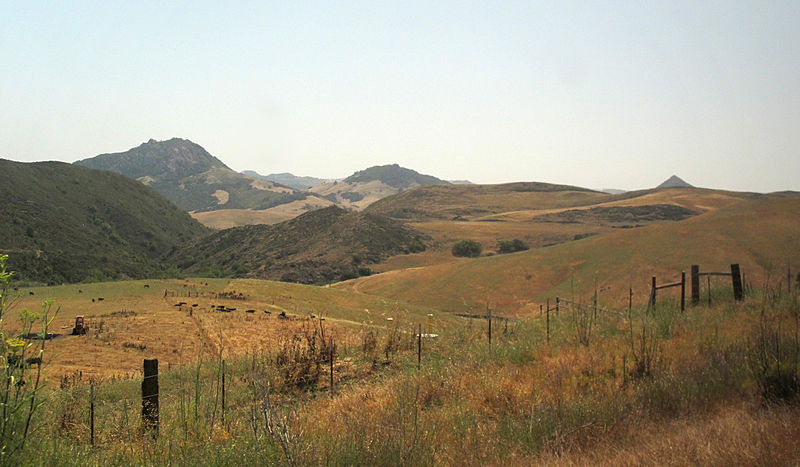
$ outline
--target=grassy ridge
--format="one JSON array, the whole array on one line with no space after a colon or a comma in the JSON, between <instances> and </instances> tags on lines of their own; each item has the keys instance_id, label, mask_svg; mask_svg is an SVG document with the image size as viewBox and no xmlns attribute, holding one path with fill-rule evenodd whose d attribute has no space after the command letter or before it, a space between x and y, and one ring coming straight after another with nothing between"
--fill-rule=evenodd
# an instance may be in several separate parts
<instances>
[{"instance_id":1,"label":"grassy ridge","mask_svg":"<svg viewBox=\"0 0 800 467\"><path fill-rule=\"evenodd\" d=\"M207 229L153 190L135 181L117 174L57 162L23 163L0 160L0 216L4 220L0 233L0 251L10 254L9 266L24 280L48 283L75 282L108 278L137 278L163 275L170 267L161 261L161 257L175 247L207 233Z\"/></svg>"},{"instance_id":2,"label":"grassy ridge","mask_svg":"<svg viewBox=\"0 0 800 467\"><path fill-rule=\"evenodd\" d=\"M371 274L367 266L393 255L425 250L425 236L383 216L348 212L334 206L304 214L294 219L273 226L265 225L243 226L222 231L187 245L168 258L192 275L231 275L305 283L324 283Z\"/></svg>"},{"instance_id":3,"label":"grassy ridge","mask_svg":"<svg viewBox=\"0 0 800 467\"><path fill-rule=\"evenodd\" d=\"M770 271L779 271L788 262L800 264L800 238L796 234L800 229L800 195L786 196L764 196L754 199L746 199L727 207L676 223L656 224L636 229L621 230L580 240L508 255L459 260L417 269L398 270L342 284L360 291L416 303L424 302L443 310L460 311L484 308L487 302L506 312L526 314L538 311L538 304L547 296L570 296L573 285L579 290L592 290L596 280L609 296L626 301L629 284L633 287L639 301L646 300L651 275L659 276L661 282L673 280L693 264L700 264L703 270L726 270L732 262L740 263L749 281L757 286Z\"/></svg>"},{"instance_id":4,"label":"grassy ridge","mask_svg":"<svg viewBox=\"0 0 800 467\"><path fill-rule=\"evenodd\" d=\"M522 182L496 185L437 185L418 187L378 201L368 207L366 211L381 214L400 219L417 221L471 217L524 209L534 209L566 207L597 203L609 199L611 195L576 187L543 183Z\"/></svg>"}]
</instances>

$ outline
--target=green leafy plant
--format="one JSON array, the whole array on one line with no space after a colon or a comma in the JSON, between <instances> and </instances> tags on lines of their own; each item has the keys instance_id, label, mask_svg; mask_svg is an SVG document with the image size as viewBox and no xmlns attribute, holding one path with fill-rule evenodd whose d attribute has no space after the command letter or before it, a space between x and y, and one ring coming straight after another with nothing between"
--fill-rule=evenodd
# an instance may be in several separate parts
<instances>
[{"instance_id":1,"label":"green leafy plant","mask_svg":"<svg viewBox=\"0 0 800 467\"><path fill-rule=\"evenodd\" d=\"M476 241L472 240L461 240L456 243L452 248L452 252L453 256L462 257L479 257L482 251L482 247L480 243Z\"/></svg>"},{"instance_id":2,"label":"green leafy plant","mask_svg":"<svg viewBox=\"0 0 800 467\"><path fill-rule=\"evenodd\" d=\"M511 240L500 240L497 242L498 252L499 254L503 254L517 252L527 250L529 249L529 245L519 239L515 239Z\"/></svg>"},{"instance_id":3,"label":"green leafy plant","mask_svg":"<svg viewBox=\"0 0 800 467\"><path fill-rule=\"evenodd\" d=\"M58 312L52 310L53 301L45 300L38 314L23 309L20 314L22 325L18 335L8 335L3 324L9 308L9 294L13 273L6 268L7 255L0 255L0 464L4 464L7 459L12 459L24 446L29 434L34 413L41 405L38 395L40 391L42 364L49 327ZM28 341L31 336L38 337L38 345ZM34 325L40 325L41 333L33 333Z\"/></svg>"}]
</instances>

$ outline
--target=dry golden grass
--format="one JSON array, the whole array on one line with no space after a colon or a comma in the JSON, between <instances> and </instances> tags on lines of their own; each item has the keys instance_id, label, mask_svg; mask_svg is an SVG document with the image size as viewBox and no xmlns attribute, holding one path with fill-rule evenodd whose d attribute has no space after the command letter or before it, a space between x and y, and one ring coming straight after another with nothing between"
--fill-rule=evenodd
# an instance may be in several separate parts
<instances>
[{"instance_id":1,"label":"dry golden grass","mask_svg":"<svg viewBox=\"0 0 800 467\"><path fill-rule=\"evenodd\" d=\"M332 202L316 197L310 197L304 200L295 201L264 210L240 209L223 209L212 211L191 213L192 217L209 227L217 229L225 229L238 226L254 224L274 224L291 219L311 210L320 209L332 205Z\"/></svg>"},{"instance_id":2,"label":"dry golden grass","mask_svg":"<svg viewBox=\"0 0 800 467\"><path fill-rule=\"evenodd\" d=\"M741 403L717 408L711 413L675 419L632 423L611 436L589 447L570 449L560 455L549 453L537 459L515 459L514 463L548 465L669 465L674 466L697 465L797 465L800 461L800 448L796 442L800 437L800 406L775 406L764 408L748 402Z\"/></svg>"},{"instance_id":3,"label":"dry golden grass","mask_svg":"<svg viewBox=\"0 0 800 467\"><path fill-rule=\"evenodd\" d=\"M761 465L765 464L794 465L800 460L800 451L795 441L800 433L800 408L793 406L763 406L757 393L746 383L748 372L742 369L745 345L755 328L760 303L751 300L743 304L726 303L712 308L696 307L677 317L660 340L662 361L651 378L634 379L622 368L624 357L630 372L632 365L625 318L615 315L601 316L600 332L588 347L577 344L567 315L553 322L557 330L552 342L530 342L528 337L498 334L494 352L488 349L478 329L463 338L429 344L427 352L448 354L447 361L424 364L422 373L396 372L355 382L334 397L317 399L305 406L295 428L319 443L309 449L307 462L320 462L336 447L357 450L361 462L400 462L409 464L482 465ZM670 309L650 320L653 327L676 309ZM732 372L726 381L716 381L715 371ZM785 327L788 323L773 322L772 326Z\"/></svg>"},{"instance_id":4,"label":"dry golden grass","mask_svg":"<svg viewBox=\"0 0 800 467\"><path fill-rule=\"evenodd\" d=\"M431 221L409 224L414 228L430 236L438 243L433 247L435 251L450 251L454 243L463 239L475 240L481 243L485 253L497 251L497 240L510 240L517 238L524 241L532 248L548 246L573 240L577 236L586 236L607 232L612 229L603 226L582 224L540 223L535 224L527 222L475 222L453 221Z\"/></svg>"},{"instance_id":5,"label":"dry golden grass","mask_svg":"<svg viewBox=\"0 0 800 467\"><path fill-rule=\"evenodd\" d=\"M740 264L749 282L758 287L771 272L785 271L786 263L800 264L800 201L800 196L752 198L679 222L653 224L635 229L620 229L585 239L513 254L459 260L365 277L342 285L359 291L414 303L424 303L444 311L464 312L484 308L487 302L501 312L511 315L525 315L536 311L546 297L571 297L573 284L576 290L590 293L596 280L607 300L626 303L629 285L633 287L636 301L645 301L649 290L650 277L656 275L661 283L678 279L682 270L689 271L691 264L700 264L703 271L726 271L734 261ZM722 278L714 278L713 286L724 283ZM675 296L666 290L664 296Z\"/></svg>"},{"instance_id":6,"label":"dry golden grass","mask_svg":"<svg viewBox=\"0 0 800 467\"><path fill-rule=\"evenodd\" d=\"M611 194L567 188L551 191L525 191L541 189L528 187L523 183L494 185L436 185L421 187L406 191L386 200L382 200L369 209L374 212L391 214L406 209L411 209L419 220L443 219L449 220L457 216L468 220L472 220L492 214L498 214L511 211L557 208L595 204L612 199Z\"/></svg>"},{"instance_id":7,"label":"dry golden grass","mask_svg":"<svg viewBox=\"0 0 800 467\"><path fill-rule=\"evenodd\" d=\"M621 195L611 196L597 203L572 207L551 207L539 209L521 210L511 210L507 212L478 217L473 220L491 220L521 222L529 222L542 215L556 213L574 209L578 210L616 206L620 207L629 206L640 206L660 204L671 204L698 211L715 211L735 204L752 196L747 194L695 188L675 188L652 191L636 192Z\"/></svg>"},{"instance_id":8,"label":"dry golden grass","mask_svg":"<svg viewBox=\"0 0 800 467\"><path fill-rule=\"evenodd\" d=\"M216 358L222 348L225 359L278 348L281 342L290 338L304 327L319 326L319 321L309 319L311 315L325 318L324 325L327 333L346 345L356 329L363 327L385 327L388 318L404 323L425 322L428 314L435 310L371 296L349 293L332 288L254 280L199 279L183 280L131 281L20 289L20 298L5 319L10 333L17 329L15 315L20 309L38 311L43 298L53 298L60 312L48 331L61 335L47 342L48 355L46 377L57 379L64 375L80 372L86 377L105 379L140 372L143 358L158 358L164 368L196 360L199 353L203 360ZM70 336L77 315L85 315L89 331L85 336ZM214 292L233 292L245 295L245 300L214 298ZM224 305L237 310L226 314L213 310L211 305ZM436 320L444 325L453 320L444 316ZM175 291L179 296L164 296L164 290ZM283 311L292 319L282 320L277 317ZM181 301L188 303L181 307L174 306Z\"/></svg>"}]
</instances>

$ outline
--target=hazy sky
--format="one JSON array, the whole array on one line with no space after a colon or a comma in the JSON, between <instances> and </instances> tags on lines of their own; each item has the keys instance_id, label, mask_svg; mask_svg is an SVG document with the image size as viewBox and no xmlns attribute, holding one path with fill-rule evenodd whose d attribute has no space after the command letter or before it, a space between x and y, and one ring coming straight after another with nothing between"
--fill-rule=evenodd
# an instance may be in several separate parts
<instances>
[{"instance_id":1,"label":"hazy sky","mask_svg":"<svg viewBox=\"0 0 800 467\"><path fill-rule=\"evenodd\" d=\"M372 165L395 163L446 179L468 179L476 182L541 181L601 188L633 189L654 186L673 173L698 186L762 192L800 188L800 1L522 2L379 1L193 2L21 2L0 0L0 157L22 161L49 160L73 161L102 153L124 151L152 138L184 137L198 143L233 168L339 178Z\"/></svg>"}]
</instances>

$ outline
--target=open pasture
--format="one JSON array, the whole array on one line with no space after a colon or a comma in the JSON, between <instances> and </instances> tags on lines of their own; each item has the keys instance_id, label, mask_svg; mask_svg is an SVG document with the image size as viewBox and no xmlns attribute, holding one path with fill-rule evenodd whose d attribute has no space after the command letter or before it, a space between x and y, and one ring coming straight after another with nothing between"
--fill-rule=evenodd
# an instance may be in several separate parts
<instances>
[{"instance_id":1,"label":"open pasture","mask_svg":"<svg viewBox=\"0 0 800 467\"><path fill-rule=\"evenodd\" d=\"M106 379L139 373L144 358L158 358L164 369L200 359L241 357L248 354L273 350L305 328L319 329L321 317L326 334L341 343L359 340L358 329L373 327L384 328L388 322L398 323L411 329L415 323L435 322L437 326L447 327L458 319L424 306L407 304L393 300L329 288L256 280L204 279L172 280L128 281L44 287L20 288L11 310L4 318L12 332L17 329L16 314L23 309L39 311L43 299L54 299L53 310L61 308L47 332L59 335L47 342L48 353L46 377L57 379L65 375L82 374L84 378ZM89 328L86 335L70 336L77 315L84 315ZM218 310L219 305L233 311L226 312Z\"/></svg>"},{"instance_id":2,"label":"open pasture","mask_svg":"<svg viewBox=\"0 0 800 467\"><path fill-rule=\"evenodd\" d=\"M649 208L653 210L665 206L688 210L683 216L709 216L722 209L757 198L756 195L693 188L649 190L613 195L591 192L512 192L509 187L472 187L477 198L487 197L485 213L461 216L456 219L442 219L437 213L441 210L457 210L457 202L446 195L448 190L438 187L427 187L418 194L423 199L418 210L431 213L430 217L408 221L410 226L430 236L434 240L428 250L420 254L395 256L372 268L378 272L458 262L449 252L458 240L468 239L480 242L486 255L495 253L499 240L521 239L534 249L566 243L597 235L611 234L620 229L638 228L654 224L667 224L688 219L655 220L638 210ZM599 214L580 216L574 214L599 209ZM432 190L439 190L443 192L427 193ZM413 190L407 196L415 195ZM397 197L390 201L397 202Z\"/></svg>"}]
</instances>

